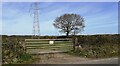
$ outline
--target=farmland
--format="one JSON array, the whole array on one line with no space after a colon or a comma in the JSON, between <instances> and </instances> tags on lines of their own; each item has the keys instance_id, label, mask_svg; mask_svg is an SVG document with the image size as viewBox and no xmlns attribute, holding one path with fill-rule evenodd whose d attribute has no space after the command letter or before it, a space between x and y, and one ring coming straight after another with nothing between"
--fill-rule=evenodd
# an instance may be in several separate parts
<instances>
[{"instance_id":1,"label":"farmland","mask_svg":"<svg viewBox=\"0 0 120 66\"><path fill-rule=\"evenodd\" d=\"M33 53L44 52L56 51L60 51L67 52L67 55L73 55L70 57L74 57L78 56L84 58L104 58L117 57L118 55L118 51L119 37L120 35L116 34L114 35L95 35L87 36L89 35L83 36L76 36L78 39L77 43L78 43L83 47L81 48L77 48L74 50L73 51L72 44L73 44L71 40L69 41L55 41L54 44L49 44L49 42L47 41L32 41L34 43L30 43L32 42L30 41L25 42L25 38L26 39L30 38L30 36L3 36L2 39L3 43L2 41L2 50L3 48L2 55L3 53L2 61L4 64L8 64L13 63L11 64L18 63L24 63L24 61L28 61L32 59L34 60L37 61L34 59L38 59L40 57L38 56L34 56L30 55ZM65 39L65 36L42 36L44 37L40 37L40 39ZM23 44L27 45L26 46L26 50L24 49ZM72 39L72 36L67 37L70 39ZM44 59L40 59L38 60L42 60ZM54 58L56 57L51 57Z\"/></svg>"}]
</instances>

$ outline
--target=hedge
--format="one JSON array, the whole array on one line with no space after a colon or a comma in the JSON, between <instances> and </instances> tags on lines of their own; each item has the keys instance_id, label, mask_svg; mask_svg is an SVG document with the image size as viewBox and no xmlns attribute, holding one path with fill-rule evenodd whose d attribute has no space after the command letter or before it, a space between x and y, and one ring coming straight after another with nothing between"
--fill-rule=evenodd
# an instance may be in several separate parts
<instances>
[{"instance_id":1,"label":"hedge","mask_svg":"<svg viewBox=\"0 0 120 66\"><path fill-rule=\"evenodd\" d=\"M30 59L31 59L31 56L28 54L26 52L23 46L22 47L22 42L20 40L16 39L11 39L5 38L7 39L3 39L2 46L2 63L4 64L8 64L21 63Z\"/></svg>"},{"instance_id":2,"label":"hedge","mask_svg":"<svg viewBox=\"0 0 120 66\"><path fill-rule=\"evenodd\" d=\"M119 49L118 45L119 47L119 39L120 35L83 35L85 36L81 35L83 36L77 36L75 37L79 40L78 41L77 43L83 47L81 48L78 47L74 50L72 50L68 53L75 55L86 57L91 58L101 58L114 57L118 56L119 52L118 54Z\"/></svg>"},{"instance_id":3,"label":"hedge","mask_svg":"<svg viewBox=\"0 0 120 66\"><path fill-rule=\"evenodd\" d=\"M112 44L118 44L119 43L119 39L120 35L89 35L83 36L84 35L80 36L77 36L78 40L78 43L83 44L109 44L107 43Z\"/></svg>"}]
</instances>

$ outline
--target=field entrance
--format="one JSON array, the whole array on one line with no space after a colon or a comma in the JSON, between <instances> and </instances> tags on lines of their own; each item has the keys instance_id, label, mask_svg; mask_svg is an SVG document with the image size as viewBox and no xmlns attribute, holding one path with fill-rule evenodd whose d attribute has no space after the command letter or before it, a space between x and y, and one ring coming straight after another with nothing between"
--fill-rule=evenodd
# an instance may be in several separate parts
<instances>
[{"instance_id":1,"label":"field entrance","mask_svg":"<svg viewBox=\"0 0 120 66\"><path fill-rule=\"evenodd\" d=\"M72 41L69 39L25 39L26 45L26 49L27 53L34 54L44 53L55 52L66 52L72 49Z\"/></svg>"}]
</instances>

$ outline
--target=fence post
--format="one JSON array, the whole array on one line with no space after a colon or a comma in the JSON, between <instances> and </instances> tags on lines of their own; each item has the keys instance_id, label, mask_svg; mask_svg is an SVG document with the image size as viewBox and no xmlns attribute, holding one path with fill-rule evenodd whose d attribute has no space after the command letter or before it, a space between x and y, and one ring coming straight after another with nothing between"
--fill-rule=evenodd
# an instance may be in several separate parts
<instances>
[{"instance_id":1,"label":"fence post","mask_svg":"<svg viewBox=\"0 0 120 66\"><path fill-rule=\"evenodd\" d=\"M75 50L75 37L74 35L72 39L73 45L73 50Z\"/></svg>"},{"instance_id":2,"label":"fence post","mask_svg":"<svg viewBox=\"0 0 120 66\"><path fill-rule=\"evenodd\" d=\"M26 39L23 43L23 47L26 54Z\"/></svg>"}]
</instances>

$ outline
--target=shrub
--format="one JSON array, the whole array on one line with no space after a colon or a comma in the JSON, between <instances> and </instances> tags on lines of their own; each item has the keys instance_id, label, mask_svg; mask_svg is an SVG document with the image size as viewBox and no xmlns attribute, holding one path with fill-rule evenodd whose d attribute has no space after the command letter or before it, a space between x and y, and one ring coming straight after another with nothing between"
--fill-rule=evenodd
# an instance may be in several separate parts
<instances>
[{"instance_id":1,"label":"shrub","mask_svg":"<svg viewBox=\"0 0 120 66\"><path fill-rule=\"evenodd\" d=\"M20 40L16 39L9 39L7 38L3 40L2 45L2 60L3 64L8 64L17 63L25 61L23 60L30 58L30 56L29 58L27 54L26 54L24 49L21 43L22 43ZM25 59L23 59L24 57Z\"/></svg>"},{"instance_id":2,"label":"shrub","mask_svg":"<svg viewBox=\"0 0 120 66\"><path fill-rule=\"evenodd\" d=\"M109 44L107 43L114 44L118 44L119 43L118 40L120 35L85 35L87 36L80 35L82 36L77 36L78 40L78 43L81 44Z\"/></svg>"},{"instance_id":3,"label":"shrub","mask_svg":"<svg viewBox=\"0 0 120 66\"><path fill-rule=\"evenodd\" d=\"M86 44L88 45L84 45L84 48L82 50L78 48L75 50L70 51L69 53L75 55L86 57L91 58L102 58L106 57L104 58L109 57L118 56L118 45L116 44L102 44L96 45L92 45Z\"/></svg>"},{"instance_id":4,"label":"shrub","mask_svg":"<svg viewBox=\"0 0 120 66\"><path fill-rule=\"evenodd\" d=\"M82 50L79 48L78 48L74 50L70 51L70 54L72 54L86 57L95 58L109 57L118 56L118 49L119 51L118 46L119 42L118 41L119 38L118 38L120 35L89 35L83 36L84 35L80 36L77 36L78 40L78 44L82 45Z\"/></svg>"}]
</instances>

